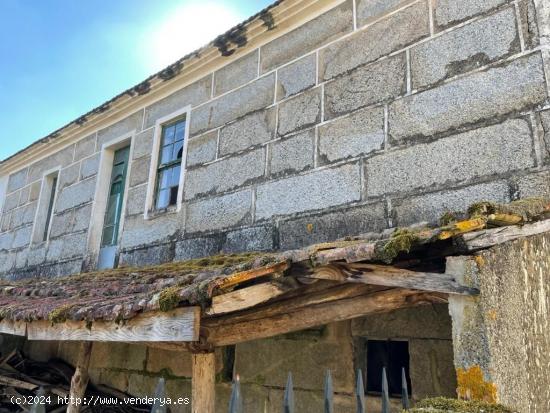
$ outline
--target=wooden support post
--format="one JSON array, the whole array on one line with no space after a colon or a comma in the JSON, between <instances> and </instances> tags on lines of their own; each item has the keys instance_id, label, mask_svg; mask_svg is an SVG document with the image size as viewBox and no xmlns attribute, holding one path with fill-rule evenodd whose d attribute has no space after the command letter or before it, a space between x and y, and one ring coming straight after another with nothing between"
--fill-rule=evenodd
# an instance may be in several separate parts
<instances>
[{"instance_id":1,"label":"wooden support post","mask_svg":"<svg viewBox=\"0 0 550 413\"><path fill-rule=\"evenodd\" d=\"M92 349L93 342L87 341L81 342L81 343L75 372L71 380L71 384L69 396L69 404L67 408L67 413L78 413L80 410L83 397L84 397L89 378L88 371Z\"/></svg>"},{"instance_id":2,"label":"wooden support post","mask_svg":"<svg viewBox=\"0 0 550 413\"><path fill-rule=\"evenodd\" d=\"M215 413L215 352L209 352L207 353L197 353L192 355L192 413Z\"/></svg>"}]
</instances>

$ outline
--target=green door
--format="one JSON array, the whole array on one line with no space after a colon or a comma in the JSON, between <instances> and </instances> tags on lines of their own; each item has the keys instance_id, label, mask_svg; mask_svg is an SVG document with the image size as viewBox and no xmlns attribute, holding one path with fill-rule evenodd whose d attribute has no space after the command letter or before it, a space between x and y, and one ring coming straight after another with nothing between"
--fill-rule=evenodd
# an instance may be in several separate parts
<instances>
[{"instance_id":1,"label":"green door","mask_svg":"<svg viewBox=\"0 0 550 413\"><path fill-rule=\"evenodd\" d=\"M103 227L101 247L113 246L117 244L120 222L123 204L126 178L128 167L130 146L115 151L109 190L109 193Z\"/></svg>"}]
</instances>

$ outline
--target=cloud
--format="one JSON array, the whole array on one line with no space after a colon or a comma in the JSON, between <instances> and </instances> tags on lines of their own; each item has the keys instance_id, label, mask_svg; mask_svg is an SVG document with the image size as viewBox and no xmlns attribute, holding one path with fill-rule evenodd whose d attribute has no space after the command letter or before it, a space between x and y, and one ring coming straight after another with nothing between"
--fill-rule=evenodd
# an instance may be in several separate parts
<instances>
[{"instance_id":1,"label":"cloud","mask_svg":"<svg viewBox=\"0 0 550 413\"><path fill-rule=\"evenodd\" d=\"M207 44L215 38L240 22L244 19L239 10L226 3L208 1L206 2L188 2L172 10L164 19L154 26L146 40L145 65L152 71L157 71L174 62L185 55Z\"/></svg>"}]
</instances>

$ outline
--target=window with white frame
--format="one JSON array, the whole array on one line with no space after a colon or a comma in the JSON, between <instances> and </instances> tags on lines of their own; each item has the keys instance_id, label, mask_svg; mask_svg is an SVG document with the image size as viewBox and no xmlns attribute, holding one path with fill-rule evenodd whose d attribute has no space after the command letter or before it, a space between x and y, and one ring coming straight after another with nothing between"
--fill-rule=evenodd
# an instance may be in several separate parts
<instances>
[{"instance_id":1,"label":"window with white frame","mask_svg":"<svg viewBox=\"0 0 550 413\"><path fill-rule=\"evenodd\" d=\"M58 185L59 170L57 170L44 174L42 188L39 200L37 215L33 232L33 243L39 243L48 241L53 217Z\"/></svg>"}]
</instances>

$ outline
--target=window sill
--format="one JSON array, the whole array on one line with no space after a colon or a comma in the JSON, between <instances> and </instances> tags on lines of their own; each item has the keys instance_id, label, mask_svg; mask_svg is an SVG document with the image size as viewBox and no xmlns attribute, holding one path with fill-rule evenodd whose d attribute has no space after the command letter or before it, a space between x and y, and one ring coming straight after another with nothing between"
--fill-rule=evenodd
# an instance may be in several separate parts
<instances>
[{"instance_id":1,"label":"window sill","mask_svg":"<svg viewBox=\"0 0 550 413\"><path fill-rule=\"evenodd\" d=\"M153 210L148 211L146 215L146 220L153 220L160 217L179 213L180 210L181 209L174 205L163 209Z\"/></svg>"}]
</instances>

